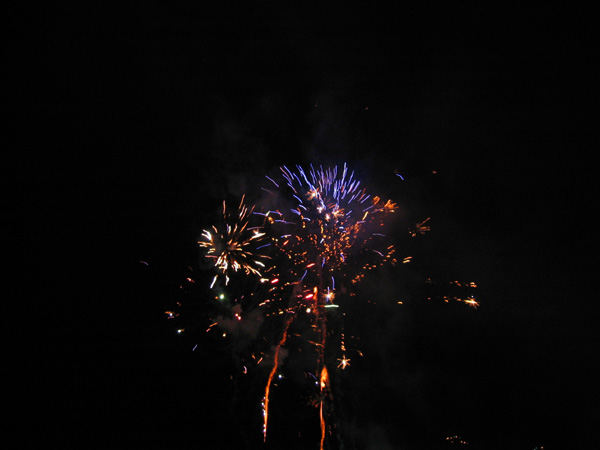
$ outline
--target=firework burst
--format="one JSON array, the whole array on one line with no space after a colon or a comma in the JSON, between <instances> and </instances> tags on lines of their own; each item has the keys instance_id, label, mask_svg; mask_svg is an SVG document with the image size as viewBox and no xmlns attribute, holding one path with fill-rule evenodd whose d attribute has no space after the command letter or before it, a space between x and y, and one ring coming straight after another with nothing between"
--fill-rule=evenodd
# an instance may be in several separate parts
<instances>
[{"instance_id":1,"label":"firework burst","mask_svg":"<svg viewBox=\"0 0 600 450\"><path fill-rule=\"evenodd\" d=\"M205 256L213 261L215 266L225 278L227 285L229 281L231 272L243 271L246 275L252 274L261 276L261 271L265 266L264 260L269 257L257 252L265 236L260 227L248 227L254 208L245 206L243 196L235 214L231 214L228 210L225 201L223 203L221 227L213 226L211 231L204 229L201 236L202 240L198 241L199 247L208 249Z\"/></svg>"},{"instance_id":2,"label":"firework burst","mask_svg":"<svg viewBox=\"0 0 600 450\"><path fill-rule=\"evenodd\" d=\"M269 178L275 189L270 188L275 205L286 205L263 213L269 220L273 243L279 254L277 262L282 286L291 285L295 287L286 307L288 313L292 308L307 313L313 336L310 340L317 355L315 373L319 375L318 384L319 388L317 401L321 426L321 449L330 430L325 403L331 396L327 363L328 335L328 310L339 306L335 302L338 292L348 292L349 286L364 277L364 271L387 262L395 263L395 247L385 243L385 223L398 206L391 201L383 201L380 197L369 195L345 164L342 168L310 168L308 174L298 165L296 173L286 167L281 168L282 181L278 182ZM291 315L286 318L283 332L276 348L273 368L267 381L263 403L263 435L266 440L267 434L269 396L274 374L279 367L278 350L286 343L288 327L297 315ZM344 369L350 364L344 353L339 368ZM346 350L342 340L342 352Z\"/></svg>"},{"instance_id":3,"label":"firework burst","mask_svg":"<svg viewBox=\"0 0 600 450\"><path fill-rule=\"evenodd\" d=\"M282 370L288 363L293 348L303 349L302 355L312 354L294 367L303 367L314 383L310 403L317 408L321 433L319 445L322 450L333 430L331 413L334 388L331 377L335 370L344 370L351 366L344 338L343 323L348 301L355 299L351 289L367 276L368 272L385 264L409 263L412 256L397 257L397 250L386 237L393 215L399 207L393 202L370 194L345 164L341 167L316 168L311 165L309 169L281 167L279 176L267 177L268 185L262 189L269 193L258 206L246 206L244 196L237 208L231 209L223 202L222 219L219 225L203 231L198 244L217 271L208 290L219 290L218 295L211 294L217 301L219 309L211 318L206 333L221 333L231 339L255 339L255 345L237 345L240 373L249 378L252 374L265 384L262 396L262 441L268 441L270 416L278 380L282 380ZM417 237L429 231L429 217L408 230L408 236ZM479 305L472 296L463 302L475 308ZM168 318L175 318L179 315L173 311L166 311ZM224 285L214 286L219 277L224 278ZM236 273L235 283L229 283Z\"/></svg>"}]
</instances>

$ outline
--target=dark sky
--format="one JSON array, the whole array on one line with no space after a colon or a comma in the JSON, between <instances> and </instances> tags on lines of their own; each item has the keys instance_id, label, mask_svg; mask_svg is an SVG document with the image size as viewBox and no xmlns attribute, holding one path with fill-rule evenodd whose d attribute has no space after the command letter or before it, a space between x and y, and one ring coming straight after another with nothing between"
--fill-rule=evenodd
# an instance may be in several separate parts
<instances>
[{"instance_id":1,"label":"dark sky","mask_svg":"<svg viewBox=\"0 0 600 450\"><path fill-rule=\"evenodd\" d=\"M432 230L417 251L414 273L437 276L440 281L477 281L480 309L412 302L403 310L383 308L364 321L370 352L345 382L357 392L344 419L353 424L350 448L382 449L433 448L448 435L464 435L473 448L584 448L598 419L598 390L594 382L596 298L591 288L596 257L592 250L594 165L591 150L591 58L589 10L562 7L452 6L340 7L281 2L259 7L220 3L179 6L158 2L127 2L114 5L54 5L14 11L4 32L8 44L12 140L15 155L6 182L11 216L17 218L16 243L18 330L14 336L19 379L24 380L18 411L19 436L84 447L100 442L116 448L161 442L168 448L183 445L244 448L227 401L231 394L218 351L206 348L204 359L171 334L163 315L188 265L198 263L194 242L201 228L211 224L221 200L251 193L282 164L349 164L372 186L391 196L414 217L431 218Z\"/></svg>"}]
</instances>

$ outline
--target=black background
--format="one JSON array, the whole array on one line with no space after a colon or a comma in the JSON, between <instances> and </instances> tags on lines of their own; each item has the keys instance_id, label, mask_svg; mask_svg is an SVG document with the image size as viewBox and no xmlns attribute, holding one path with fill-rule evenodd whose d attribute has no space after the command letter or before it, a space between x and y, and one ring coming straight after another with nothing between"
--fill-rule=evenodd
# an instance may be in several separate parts
<instances>
[{"instance_id":1,"label":"black background","mask_svg":"<svg viewBox=\"0 0 600 450\"><path fill-rule=\"evenodd\" d=\"M171 305L187 265L198 263L194 242L200 230L212 223L221 200L252 191L282 164L341 164L347 161L370 185L389 195L417 218L431 217L432 232L422 240L414 272L444 280L477 281L479 310L412 299L401 310L388 303L363 321L365 360L347 370L345 448L439 448L447 436L462 435L473 448L587 448L598 416L598 393L594 375L596 358L593 230L595 161L591 144L592 95L590 10L574 7L445 6L401 4L393 8L329 6L281 2L269 5L126 3L112 5L60 3L8 12L5 35L10 159L5 160L6 212L17 226L6 234L15 290L7 304L7 315L16 327L7 344L16 360L9 370L17 376L12 432L21 439L83 447L253 448L254 441L243 438L255 419L232 413L226 358L217 348L191 352L193 343L174 335L162 312ZM283 434L272 448L306 448Z\"/></svg>"}]
</instances>

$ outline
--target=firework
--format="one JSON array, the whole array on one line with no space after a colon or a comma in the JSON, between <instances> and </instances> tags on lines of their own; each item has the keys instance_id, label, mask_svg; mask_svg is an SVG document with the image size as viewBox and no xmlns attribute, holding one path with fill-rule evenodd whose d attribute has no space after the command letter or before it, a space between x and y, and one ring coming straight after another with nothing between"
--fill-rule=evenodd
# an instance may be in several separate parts
<instances>
[{"instance_id":1,"label":"firework","mask_svg":"<svg viewBox=\"0 0 600 450\"><path fill-rule=\"evenodd\" d=\"M322 450L331 431L329 407L333 393L330 379L332 367L343 371L350 366L342 324L346 302L353 298L352 288L366 277L368 272L385 264L409 263L413 256L397 256L397 249L386 238L392 215L399 207L393 202L370 194L345 164L341 167L316 168L311 165L309 169L281 167L279 177L266 177L268 185L262 189L269 194L258 206L246 206L244 196L237 208L230 210L223 201L221 224L203 231L198 243L217 272L208 290L216 290L215 301L219 308L205 332L228 339L261 337L260 343L253 347L238 345L239 373L249 377L252 373L260 374L265 385L262 400L262 441L268 440L269 416L276 383L285 367L284 360L291 345L300 339L313 356L306 371L314 380L312 403L317 409L320 423L320 446ZM429 229L429 217L408 230L410 236L424 235ZM479 305L473 296L459 300L475 308ZM167 318L174 319L180 314L166 310ZM228 283L235 274L239 275L233 287ZM224 286L215 282L220 277L225 279ZM467 288L477 287L473 282Z\"/></svg>"},{"instance_id":2,"label":"firework","mask_svg":"<svg viewBox=\"0 0 600 450\"><path fill-rule=\"evenodd\" d=\"M244 204L243 196L235 214L230 214L224 200L222 212L222 222L219 227L213 226L211 231L203 229L202 238L198 243L199 247L208 249L206 257L213 260L215 266L225 277L227 285L230 272L242 271L247 275L252 274L261 276L260 270L266 266L263 260L268 257L256 252L265 236L259 227L249 227L249 222L255 207L250 208ZM217 280L215 276L213 283Z\"/></svg>"},{"instance_id":3,"label":"firework","mask_svg":"<svg viewBox=\"0 0 600 450\"><path fill-rule=\"evenodd\" d=\"M391 201L384 202L377 196L371 197L361 185L360 181L354 179L354 173L349 173L345 164L339 172L337 167L325 169L321 168L317 169L311 168L308 176L300 166L296 174L286 167L282 167L282 174L296 204L289 208L289 219L283 222L291 225L293 232L286 245L290 248L300 245L305 247L301 254L310 263L320 259L321 265L327 265L331 271L347 265L348 259L370 248L368 241L378 236L384 237L382 232L383 222L388 214L393 212L397 206Z\"/></svg>"},{"instance_id":4,"label":"firework","mask_svg":"<svg viewBox=\"0 0 600 450\"><path fill-rule=\"evenodd\" d=\"M308 174L300 165L295 172L286 167L280 168L283 181L269 180L275 188L268 189L276 206L263 214L268 218L274 247L279 255L274 263L279 266L278 276L282 286L293 285L294 289L286 305L288 312L295 308L309 314L314 337L310 340L317 354L316 371L319 376L318 408L321 425L321 449L328 429L324 413L325 403L330 394L328 369L326 364L328 343L327 310L340 306L335 303L338 290L347 291L348 287L364 278L364 272L387 262L395 263L395 247L385 243L385 223L398 206L392 201L369 195L345 164L342 168L315 168L311 166ZM279 364L278 353L286 338L285 331L275 351L274 365L267 382L263 403L264 426L263 431L265 440L268 420L268 406L273 376ZM339 368L345 369L349 364L342 338L342 353ZM286 332L296 316L289 314L283 326Z\"/></svg>"}]
</instances>

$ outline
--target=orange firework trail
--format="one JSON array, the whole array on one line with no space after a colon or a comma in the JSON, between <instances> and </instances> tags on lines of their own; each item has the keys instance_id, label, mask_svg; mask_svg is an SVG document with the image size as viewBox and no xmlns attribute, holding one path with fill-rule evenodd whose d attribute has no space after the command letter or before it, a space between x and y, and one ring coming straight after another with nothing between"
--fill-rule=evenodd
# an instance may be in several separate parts
<instances>
[{"instance_id":1,"label":"orange firework trail","mask_svg":"<svg viewBox=\"0 0 600 450\"><path fill-rule=\"evenodd\" d=\"M329 388L329 377L328 372L326 366L323 366L321 371L319 383L321 392L320 405L319 407L320 411L319 413L320 419L321 436L320 443L320 450L323 450L324 443L325 439L326 429L326 424L323 412L324 402L326 394Z\"/></svg>"},{"instance_id":2,"label":"orange firework trail","mask_svg":"<svg viewBox=\"0 0 600 450\"><path fill-rule=\"evenodd\" d=\"M263 441L266 441L268 420L270 390L273 378L279 367L279 355L281 347L284 345L287 339L287 334L289 326L294 318L290 314L286 319L281 339L275 349L273 361L273 366L269 374L265 390L265 393L263 401Z\"/></svg>"}]
</instances>

